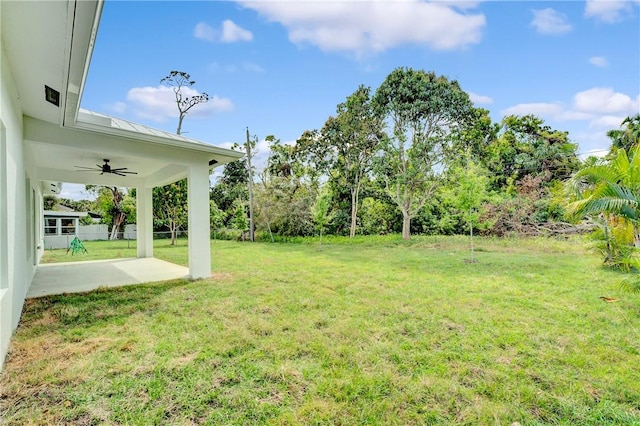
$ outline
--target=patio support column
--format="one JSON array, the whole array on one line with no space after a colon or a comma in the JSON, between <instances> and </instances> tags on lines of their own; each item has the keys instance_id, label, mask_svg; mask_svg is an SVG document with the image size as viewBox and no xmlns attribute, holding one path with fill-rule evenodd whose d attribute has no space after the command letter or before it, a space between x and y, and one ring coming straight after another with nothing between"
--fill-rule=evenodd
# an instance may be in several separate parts
<instances>
[{"instance_id":1,"label":"patio support column","mask_svg":"<svg viewBox=\"0 0 640 426\"><path fill-rule=\"evenodd\" d=\"M188 167L188 247L189 268L191 279L196 279L207 278L211 276L210 231L209 184L209 165L205 162L201 164L193 164Z\"/></svg>"},{"instance_id":2,"label":"patio support column","mask_svg":"<svg viewBox=\"0 0 640 426\"><path fill-rule=\"evenodd\" d=\"M153 213L152 200L153 188L139 187L136 190L137 218L137 257L140 258L153 257Z\"/></svg>"}]
</instances>

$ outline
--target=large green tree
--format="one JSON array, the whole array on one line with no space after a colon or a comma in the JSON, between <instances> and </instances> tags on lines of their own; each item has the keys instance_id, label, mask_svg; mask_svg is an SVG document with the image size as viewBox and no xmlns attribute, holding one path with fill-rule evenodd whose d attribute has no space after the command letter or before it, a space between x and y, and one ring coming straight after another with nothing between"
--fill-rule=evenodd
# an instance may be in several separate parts
<instances>
[{"instance_id":1,"label":"large green tree","mask_svg":"<svg viewBox=\"0 0 640 426\"><path fill-rule=\"evenodd\" d=\"M258 225L260 229L267 230L270 234L274 232L285 236L308 235L313 234L313 225L311 213L311 208L316 199L317 188L315 180L309 179L306 173L306 168L295 154L295 148L287 144L283 144L275 136L269 136L265 139L269 142L270 152L267 164L261 175L261 183L256 189L256 201Z\"/></svg>"},{"instance_id":2,"label":"large green tree","mask_svg":"<svg viewBox=\"0 0 640 426\"><path fill-rule=\"evenodd\" d=\"M607 132L607 136L612 140L612 147L615 148L629 149L640 143L640 114L636 114L635 116L630 116L624 119L621 124L622 129L614 129Z\"/></svg>"},{"instance_id":3,"label":"large green tree","mask_svg":"<svg viewBox=\"0 0 640 426\"><path fill-rule=\"evenodd\" d=\"M230 227L234 227L233 221L236 205L236 200L240 199L244 202L248 202L249 197L248 190L248 174L246 157L242 159L227 163L223 168L221 176L217 177L216 181L210 191L210 200L214 201L219 209L224 212L224 226ZM239 150L238 145L234 149Z\"/></svg>"},{"instance_id":4,"label":"large green tree","mask_svg":"<svg viewBox=\"0 0 640 426\"><path fill-rule=\"evenodd\" d=\"M577 156L577 144L570 142L568 132L556 130L544 124L543 120L533 115L518 116L514 115L503 117L500 136L486 148L489 153L486 159L486 165L493 174L493 179L496 190L513 184L529 175L533 177L542 176L542 181L547 184L553 181L563 181L567 179L578 169L580 162Z\"/></svg>"},{"instance_id":5,"label":"large green tree","mask_svg":"<svg viewBox=\"0 0 640 426\"><path fill-rule=\"evenodd\" d=\"M111 227L110 240L117 240L121 227L126 223L135 223L135 199L128 194L126 189L113 186L85 185L86 190L96 195L94 203L94 208L102 215L102 222L107 224Z\"/></svg>"},{"instance_id":6,"label":"large green tree","mask_svg":"<svg viewBox=\"0 0 640 426\"><path fill-rule=\"evenodd\" d=\"M186 178L179 181L162 187L157 187L153 189L153 212L156 226L166 229L170 232L171 241L171 245L175 245L178 231L185 228L188 220L188 187Z\"/></svg>"},{"instance_id":7,"label":"large green tree","mask_svg":"<svg viewBox=\"0 0 640 426\"><path fill-rule=\"evenodd\" d=\"M402 213L403 217L402 235L404 239L409 239L411 219L415 216L436 188L437 166L442 165L444 161L444 148L452 132L468 122L473 113L473 106L468 95L460 87L457 81L429 72L407 68L399 68L390 73L374 94L374 103L378 112L383 118L389 135L382 141L379 160L380 169L386 181L387 191Z\"/></svg>"},{"instance_id":8,"label":"large green tree","mask_svg":"<svg viewBox=\"0 0 640 426\"><path fill-rule=\"evenodd\" d=\"M383 123L379 115L375 114L371 96L371 89L362 85L342 103L337 106L336 115L328 118L317 138L300 138L298 142L298 152L311 151L320 169L329 174L332 179L340 182L341 186L348 188L350 195L350 238L354 237L356 232L359 198L364 178L367 172L371 169L372 161L383 135Z\"/></svg>"},{"instance_id":9,"label":"large green tree","mask_svg":"<svg viewBox=\"0 0 640 426\"><path fill-rule=\"evenodd\" d=\"M491 118L488 110L481 108L474 108L466 125L454 128L450 138L449 143L446 148L446 155L449 162L447 166L466 164L468 155L483 166L489 161L491 152L491 146L495 143L501 127L499 123L494 123Z\"/></svg>"}]
</instances>

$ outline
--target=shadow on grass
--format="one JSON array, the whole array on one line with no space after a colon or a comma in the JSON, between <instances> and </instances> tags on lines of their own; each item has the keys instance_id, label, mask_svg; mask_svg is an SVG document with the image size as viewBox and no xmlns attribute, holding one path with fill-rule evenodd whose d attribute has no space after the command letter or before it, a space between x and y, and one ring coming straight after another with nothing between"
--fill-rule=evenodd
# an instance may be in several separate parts
<instances>
[{"instance_id":1,"label":"shadow on grass","mask_svg":"<svg viewBox=\"0 0 640 426\"><path fill-rule=\"evenodd\" d=\"M188 285L190 282L186 280L172 280L163 282L134 285L112 288L100 288L89 292L46 296L37 298L27 299L23 311L22 319L19 327L29 330L31 336L35 336L55 330L64 329L72 329L78 327L88 328L125 320L135 313L152 314L162 306L158 300L159 296L167 291Z\"/></svg>"}]
</instances>

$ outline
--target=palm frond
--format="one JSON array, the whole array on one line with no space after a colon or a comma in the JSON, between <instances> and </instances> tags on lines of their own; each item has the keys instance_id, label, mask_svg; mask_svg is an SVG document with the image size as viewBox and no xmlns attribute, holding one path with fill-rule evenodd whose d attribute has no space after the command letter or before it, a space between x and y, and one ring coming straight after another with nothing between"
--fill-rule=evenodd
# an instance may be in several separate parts
<instances>
[{"instance_id":1,"label":"palm frond","mask_svg":"<svg viewBox=\"0 0 640 426\"><path fill-rule=\"evenodd\" d=\"M637 220L638 218L637 205L629 205L627 201L615 198L599 198L597 199L590 199L577 201L571 210L575 216L582 217L605 212L616 214L630 220Z\"/></svg>"},{"instance_id":2,"label":"palm frond","mask_svg":"<svg viewBox=\"0 0 640 426\"><path fill-rule=\"evenodd\" d=\"M619 288L624 291L627 291L633 293L640 293L640 274L633 273L623 279L619 283Z\"/></svg>"},{"instance_id":3,"label":"palm frond","mask_svg":"<svg viewBox=\"0 0 640 426\"><path fill-rule=\"evenodd\" d=\"M571 181L578 183L595 184L599 182L612 182L614 183L618 181L620 177L617 170L608 165L593 165L580 170L573 175Z\"/></svg>"},{"instance_id":4,"label":"palm frond","mask_svg":"<svg viewBox=\"0 0 640 426\"><path fill-rule=\"evenodd\" d=\"M630 161L631 159L630 166L630 170L629 174L630 178L630 183L636 187L640 186L640 145L636 145L629 151Z\"/></svg>"}]
</instances>

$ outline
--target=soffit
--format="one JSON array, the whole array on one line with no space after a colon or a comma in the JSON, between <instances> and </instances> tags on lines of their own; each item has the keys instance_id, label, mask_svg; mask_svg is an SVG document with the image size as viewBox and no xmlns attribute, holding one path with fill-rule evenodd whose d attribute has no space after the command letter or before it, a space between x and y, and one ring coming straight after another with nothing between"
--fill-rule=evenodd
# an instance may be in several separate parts
<instances>
[{"instance_id":1,"label":"soffit","mask_svg":"<svg viewBox=\"0 0 640 426\"><path fill-rule=\"evenodd\" d=\"M77 110L88 62L88 58L93 44L101 2L95 1L1 1L2 42L12 70L23 114L53 123L62 124L67 110L72 117ZM45 84L60 93L60 102L58 107L45 100Z\"/></svg>"}]
</instances>

